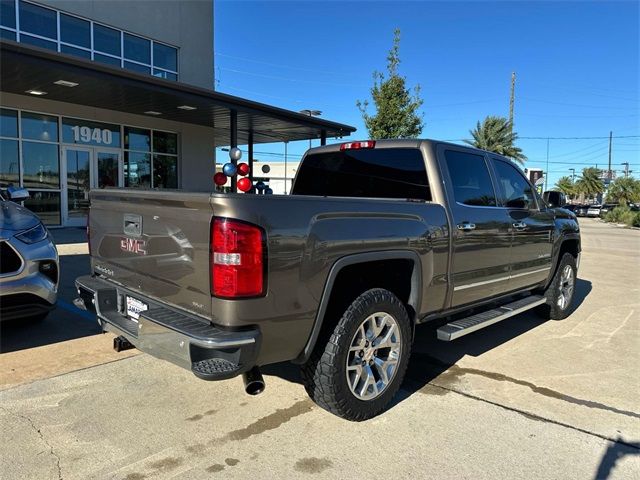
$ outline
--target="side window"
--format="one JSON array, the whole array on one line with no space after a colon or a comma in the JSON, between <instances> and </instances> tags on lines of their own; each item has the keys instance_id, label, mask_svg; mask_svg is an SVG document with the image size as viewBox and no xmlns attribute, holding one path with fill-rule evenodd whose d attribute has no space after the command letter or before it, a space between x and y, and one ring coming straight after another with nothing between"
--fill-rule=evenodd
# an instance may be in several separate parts
<instances>
[{"instance_id":1,"label":"side window","mask_svg":"<svg viewBox=\"0 0 640 480\"><path fill-rule=\"evenodd\" d=\"M480 155L451 150L445 150L445 158L451 179L455 201L464 205L477 206L497 206L496 199L491 179L484 157Z\"/></svg>"},{"instance_id":2,"label":"side window","mask_svg":"<svg viewBox=\"0 0 640 480\"><path fill-rule=\"evenodd\" d=\"M516 167L504 161L496 159L492 159L496 173L501 197L505 207L511 208L536 209L535 195L531 186L522 173L520 173Z\"/></svg>"}]
</instances>

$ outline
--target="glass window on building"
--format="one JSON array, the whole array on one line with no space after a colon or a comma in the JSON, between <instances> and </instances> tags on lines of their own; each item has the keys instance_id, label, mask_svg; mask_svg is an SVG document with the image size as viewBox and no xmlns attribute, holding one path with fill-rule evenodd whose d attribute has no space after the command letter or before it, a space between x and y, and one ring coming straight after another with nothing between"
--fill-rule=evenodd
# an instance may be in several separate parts
<instances>
[{"instance_id":1,"label":"glass window on building","mask_svg":"<svg viewBox=\"0 0 640 480\"><path fill-rule=\"evenodd\" d=\"M127 150L135 150L147 152L151 150L151 130L132 127L124 127L124 142L125 140L124 148Z\"/></svg>"},{"instance_id":2,"label":"glass window on building","mask_svg":"<svg viewBox=\"0 0 640 480\"><path fill-rule=\"evenodd\" d=\"M119 57L121 56L121 34L118 30L94 23L94 50Z\"/></svg>"},{"instance_id":3,"label":"glass window on building","mask_svg":"<svg viewBox=\"0 0 640 480\"><path fill-rule=\"evenodd\" d=\"M90 22L79 18L61 13L60 16L60 41L91 49L91 27Z\"/></svg>"},{"instance_id":4,"label":"glass window on building","mask_svg":"<svg viewBox=\"0 0 640 480\"><path fill-rule=\"evenodd\" d=\"M123 41L124 47L124 58L130 60L146 64L151 64L151 58L150 41L146 39L126 33L125 32Z\"/></svg>"},{"instance_id":5,"label":"glass window on building","mask_svg":"<svg viewBox=\"0 0 640 480\"><path fill-rule=\"evenodd\" d=\"M102 146L112 148L121 148L120 127L117 125L109 124L65 117L62 120L62 141L65 143Z\"/></svg>"},{"instance_id":6,"label":"glass window on building","mask_svg":"<svg viewBox=\"0 0 640 480\"><path fill-rule=\"evenodd\" d=\"M19 2L19 10L20 28L21 32L25 32L49 38L53 40L57 40L57 15L56 11L33 4L22 1Z\"/></svg>"},{"instance_id":7,"label":"glass window on building","mask_svg":"<svg viewBox=\"0 0 640 480\"><path fill-rule=\"evenodd\" d=\"M0 38L15 41L17 37L15 32L9 30L1 29L0 27Z\"/></svg>"},{"instance_id":8,"label":"glass window on building","mask_svg":"<svg viewBox=\"0 0 640 480\"><path fill-rule=\"evenodd\" d=\"M30 191L30 198L24 201L25 207L37 214L45 225L61 225L61 196L59 192L37 191Z\"/></svg>"},{"instance_id":9,"label":"glass window on building","mask_svg":"<svg viewBox=\"0 0 640 480\"><path fill-rule=\"evenodd\" d=\"M15 29L16 27L16 19L15 0L0 0L0 26Z\"/></svg>"},{"instance_id":10,"label":"glass window on building","mask_svg":"<svg viewBox=\"0 0 640 480\"><path fill-rule=\"evenodd\" d=\"M154 155L153 160L153 184L154 188L168 188L173 189L177 188L177 157L165 155Z\"/></svg>"},{"instance_id":11,"label":"glass window on building","mask_svg":"<svg viewBox=\"0 0 640 480\"><path fill-rule=\"evenodd\" d=\"M22 44L23 43L29 44L34 46L51 50L57 51L57 42L53 41L46 40L29 35L21 34L20 40Z\"/></svg>"},{"instance_id":12,"label":"glass window on building","mask_svg":"<svg viewBox=\"0 0 640 480\"><path fill-rule=\"evenodd\" d=\"M151 157L149 153L135 152L129 152L125 152L124 167L124 177L125 187L134 188L151 188Z\"/></svg>"},{"instance_id":13,"label":"glass window on building","mask_svg":"<svg viewBox=\"0 0 640 480\"><path fill-rule=\"evenodd\" d=\"M73 55L90 60L91 58L91 52L88 50L86 50L62 44L60 48L62 53Z\"/></svg>"},{"instance_id":14,"label":"glass window on building","mask_svg":"<svg viewBox=\"0 0 640 480\"><path fill-rule=\"evenodd\" d=\"M21 118L22 138L50 142L58 142L58 121L57 117L37 113L23 112Z\"/></svg>"},{"instance_id":15,"label":"glass window on building","mask_svg":"<svg viewBox=\"0 0 640 480\"><path fill-rule=\"evenodd\" d=\"M5 137L18 138L18 119L17 111L8 109L0 109L0 136Z\"/></svg>"},{"instance_id":16,"label":"glass window on building","mask_svg":"<svg viewBox=\"0 0 640 480\"><path fill-rule=\"evenodd\" d=\"M100 53L94 53L94 61L109 65L121 67L121 60L118 58L111 57L106 55L98 54Z\"/></svg>"},{"instance_id":17,"label":"glass window on building","mask_svg":"<svg viewBox=\"0 0 640 480\"><path fill-rule=\"evenodd\" d=\"M150 74L151 70L150 67L131 62L129 62L125 60L124 63L124 67L125 69L140 73L146 74Z\"/></svg>"},{"instance_id":18,"label":"glass window on building","mask_svg":"<svg viewBox=\"0 0 640 480\"><path fill-rule=\"evenodd\" d=\"M19 184L19 158L18 141L9 139L2 138L0 141L0 187L5 188L11 184L18 186Z\"/></svg>"},{"instance_id":19,"label":"glass window on building","mask_svg":"<svg viewBox=\"0 0 640 480\"><path fill-rule=\"evenodd\" d=\"M174 81L178 80L177 79L177 75L173 73L161 70L155 69L154 70L153 75L156 77Z\"/></svg>"},{"instance_id":20,"label":"glass window on building","mask_svg":"<svg viewBox=\"0 0 640 480\"><path fill-rule=\"evenodd\" d=\"M154 67L172 71L177 71L177 49L158 43L154 43L153 50L154 54L153 59Z\"/></svg>"},{"instance_id":21,"label":"glass window on building","mask_svg":"<svg viewBox=\"0 0 640 480\"><path fill-rule=\"evenodd\" d=\"M22 145L23 169L23 187L30 189L60 189L59 160L58 156L59 150L58 144L24 141L23 140Z\"/></svg>"},{"instance_id":22,"label":"glass window on building","mask_svg":"<svg viewBox=\"0 0 640 480\"><path fill-rule=\"evenodd\" d=\"M158 131L153 131L153 149L154 153L177 154L177 134L168 132Z\"/></svg>"}]
</instances>

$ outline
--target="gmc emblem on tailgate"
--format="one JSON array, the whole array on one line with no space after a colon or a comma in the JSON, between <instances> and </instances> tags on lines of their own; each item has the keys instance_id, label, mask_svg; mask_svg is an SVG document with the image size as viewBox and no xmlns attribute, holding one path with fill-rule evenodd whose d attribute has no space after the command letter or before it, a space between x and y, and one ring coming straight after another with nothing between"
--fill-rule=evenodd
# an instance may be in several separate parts
<instances>
[{"instance_id":1,"label":"gmc emblem on tailgate","mask_svg":"<svg viewBox=\"0 0 640 480\"><path fill-rule=\"evenodd\" d=\"M145 255L147 254L145 241L143 240L129 238L121 238L120 242L121 250L126 252L133 253L139 255Z\"/></svg>"}]
</instances>

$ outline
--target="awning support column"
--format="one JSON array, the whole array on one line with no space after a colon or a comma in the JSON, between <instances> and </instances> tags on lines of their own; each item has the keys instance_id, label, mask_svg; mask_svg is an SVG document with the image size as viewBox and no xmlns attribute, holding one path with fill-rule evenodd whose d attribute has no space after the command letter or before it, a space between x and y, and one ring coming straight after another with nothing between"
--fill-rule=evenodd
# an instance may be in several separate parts
<instances>
[{"instance_id":1,"label":"awning support column","mask_svg":"<svg viewBox=\"0 0 640 480\"><path fill-rule=\"evenodd\" d=\"M322 147L323 146L326 145L326 130L322 130L321 133L320 143Z\"/></svg>"},{"instance_id":2,"label":"awning support column","mask_svg":"<svg viewBox=\"0 0 640 480\"><path fill-rule=\"evenodd\" d=\"M233 110L230 110L230 149L234 148L238 146L237 118L237 111ZM231 177L231 193L237 193L237 176L235 175ZM237 161L233 159L229 160L235 165L237 165Z\"/></svg>"},{"instance_id":3,"label":"awning support column","mask_svg":"<svg viewBox=\"0 0 640 480\"><path fill-rule=\"evenodd\" d=\"M252 185L254 180L254 174L253 170L254 166L254 143L253 132L251 129L248 133L248 155L249 175L248 175Z\"/></svg>"}]
</instances>

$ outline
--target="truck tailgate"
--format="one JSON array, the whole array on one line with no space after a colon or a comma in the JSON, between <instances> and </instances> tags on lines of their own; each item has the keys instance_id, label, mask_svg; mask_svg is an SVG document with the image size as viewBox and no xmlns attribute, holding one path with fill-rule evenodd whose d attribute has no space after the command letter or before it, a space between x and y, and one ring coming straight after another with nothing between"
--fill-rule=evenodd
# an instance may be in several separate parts
<instances>
[{"instance_id":1,"label":"truck tailgate","mask_svg":"<svg viewBox=\"0 0 640 480\"><path fill-rule=\"evenodd\" d=\"M170 191L140 191L117 189L106 189L91 191L90 228L90 245L93 272L140 293L142 298L147 297L165 302L209 319L211 315L211 304L209 262L210 223L213 214L208 193L190 193Z\"/></svg>"}]
</instances>

